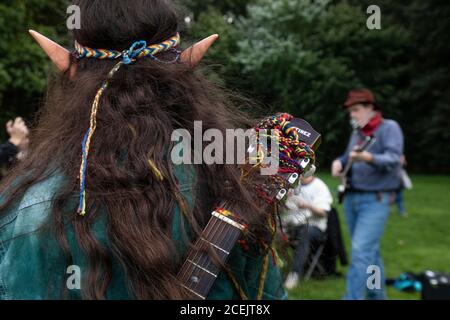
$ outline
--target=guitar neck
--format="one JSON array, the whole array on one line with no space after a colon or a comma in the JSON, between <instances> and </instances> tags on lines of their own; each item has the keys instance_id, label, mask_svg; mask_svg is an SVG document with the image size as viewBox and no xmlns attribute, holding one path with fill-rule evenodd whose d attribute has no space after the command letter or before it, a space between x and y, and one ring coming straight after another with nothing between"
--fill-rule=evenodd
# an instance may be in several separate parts
<instances>
[{"instance_id":1,"label":"guitar neck","mask_svg":"<svg viewBox=\"0 0 450 320\"><path fill-rule=\"evenodd\" d=\"M373 137L366 137L366 139L363 143L357 150L358 152L362 152L368 150L375 141L376 139ZM345 182L347 180L347 176L354 162L350 157L343 171L342 172L342 180Z\"/></svg>"},{"instance_id":2,"label":"guitar neck","mask_svg":"<svg viewBox=\"0 0 450 320\"><path fill-rule=\"evenodd\" d=\"M348 174L353 164L353 160L349 159L343 171L342 170L342 175L343 177L347 177Z\"/></svg>"},{"instance_id":3,"label":"guitar neck","mask_svg":"<svg viewBox=\"0 0 450 320\"><path fill-rule=\"evenodd\" d=\"M221 213L214 211L211 218L202 233L188 253L187 257L178 275L179 280L181 280L183 286L190 294L193 299L197 299L205 300L220 271L220 265L225 263L231 251L245 228L242 224L238 223ZM217 259L212 259L210 252L216 252Z\"/></svg>"},{"instance_id":4,"label":"guitar neck","mask_svg":"<svg viewBox=\"0 0 450 320\"><path fill-rule=\"evenodd\" d=\"M276 175L259 179L254 179L250 176L260 169L264 169L268 167L265 163L260 161L260 155L272 154L274 150L269 148L259 141L248 149L250 153L257 150L257 165L248 159L242 169L244 174L242 183L250 183L260 201L271 206L285 198L289 187L295 187L299 180L299 174L311 174L315 169L314 163L315 151L320 143L321 136L304 120L295 118L288 114L281 114L274 117L265 118L255 129L258 134L266 130L276 129L276 134L269 135L271 143L276 140L278 149L284 152L285 159L280 162L281 168L277 168ZM221 269L246 226L239 223L233 214L222 209L216 209L206 227L188 252L187 257L178 275L181 284L192 299L206 299ZM278 143L279 137L283 138L283 149Z\"/></svg>"}]
</instances>

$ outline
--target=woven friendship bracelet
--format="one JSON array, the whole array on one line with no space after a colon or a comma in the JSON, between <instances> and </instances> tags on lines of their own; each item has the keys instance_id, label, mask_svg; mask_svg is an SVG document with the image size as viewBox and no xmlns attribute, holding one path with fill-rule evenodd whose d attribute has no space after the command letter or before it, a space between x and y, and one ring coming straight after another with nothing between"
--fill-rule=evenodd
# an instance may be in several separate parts
<instances>
[{"instance_id":1,"label":"woven friendship bracelet","mask_svg":"<svg viewBox=\"0 0 450 320\"><path fill-rule=\"evenodd\" d=\"M84 58L107 59L112 60L122 58L127 51L121 51L102 49L95 49L83 46L77 42L75 42L75 49L79 59ZM176 47L180 42L180 37L178 33L176 35L169 39L159 44L147 46L145 41L140 41L144 44L144 48L140 52L135 58L138 59L147 56L153 56L161 52L167 51L171 49Z\"/></svg>"}]
</instances>

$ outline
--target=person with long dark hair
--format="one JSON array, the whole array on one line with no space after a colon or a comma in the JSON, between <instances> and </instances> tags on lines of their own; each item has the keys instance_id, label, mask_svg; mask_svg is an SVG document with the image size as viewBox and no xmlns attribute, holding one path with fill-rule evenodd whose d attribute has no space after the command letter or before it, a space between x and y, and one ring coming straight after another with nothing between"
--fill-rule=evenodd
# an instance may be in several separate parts
<instances>
[{"instance_id":1,"label":"person with long dark hair","mask_svg":"<svg viewBox=\"0 0 450 320\"><path fill-rule=\"evenodd\" d=\"M212 299L281 299L286 297L279 272L266 246L262 247L252 234L269 233L265 212L254 198L251 190L242 184L240 168L234 165L174 165L169 155L174 146L170 135L178 128L194 134L194 121L202 121L203 129L248 128L254 121L235 107L226 93L208 81L195 66L217 36L213 36L182 53L178 49L179 17L173 4L163 0L108 1L94 0L74 0L73 4L79 6L82 19L81 29L73 31L75 50L71 53L36 32L32 33L53 61L60 72L49 85L47 99L40 113L39 123L33 131L28 156L2 181L0 201L0 299L57 299L62 298L105 299L183 299L189 297L177 275L186 252L207 222L213 208L222 200L232 203L250 227L249 243L234 248L229 257L228 268L222 268L207 298ZM270 256L269 263L264 263L264 256Z\"/></svg>"}]
</instances>

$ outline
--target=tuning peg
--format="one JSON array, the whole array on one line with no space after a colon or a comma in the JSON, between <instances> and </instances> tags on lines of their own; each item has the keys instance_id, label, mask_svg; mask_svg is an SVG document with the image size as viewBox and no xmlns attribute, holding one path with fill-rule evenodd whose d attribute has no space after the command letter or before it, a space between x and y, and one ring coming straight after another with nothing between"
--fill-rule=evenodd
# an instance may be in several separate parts
<instances>
[{"instance_id":1,"label":"tuning peg","mask_svg":"<svg viewBox=\"0 0 450 320\"><path fill-rule=\"evenodd\" d=\"M309 169L305 172L303 173L303 177L306 178L308 178L315 174L316 170L316 166L315 165L311 165Z\"/></svg>"}]
</instances>

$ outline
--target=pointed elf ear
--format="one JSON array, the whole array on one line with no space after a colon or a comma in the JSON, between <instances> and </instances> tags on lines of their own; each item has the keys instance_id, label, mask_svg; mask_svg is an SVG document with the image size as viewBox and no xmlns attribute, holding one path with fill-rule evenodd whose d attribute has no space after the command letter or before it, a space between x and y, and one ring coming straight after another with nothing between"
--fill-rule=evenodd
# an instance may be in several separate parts
<instances>
[{"instance_id":1,"label":"pointed elf ear","mask_svg":"<svg viewBox=\"0 0 450 320\"><path fill-rule=\"evenodd\" d=\"M42 48L58 69L62 73L66 72L70 66L70 52L66 49L55 42L46 37L39 33L33 30L28 30L31 35Z\"/></svg>"},{"instance_id":2,"label":"pointed elf ear","mask_svg":"<svg viewBox=\"0 0 450 320\"><path fill-rule=\"evenodd\" d=\"M66 72L70 66L70 52L66 49L43 35L33 30L29 30L31 35L42 48L58 69L62 73ZM215 34L197 43L184 51L181 55L181 61L192 66L196 66L200 62L214 42L220 37L216 34ZM74 75L75 69L71 70L71 75Z\"/></svg>"},{"instance_id":3,"label":"pointed elf ear","mask_svg":"<svg viewBox=\"0 0 450 320\"><path fill-rule=\"evenodd\" d=\"M215 34L206 38L187 49L181 54L181 62L188 64L193 67L197 65L203 58L206 54L209 49L212 45L219 37L219 35Z\"/></svg>"}]
</instances>

